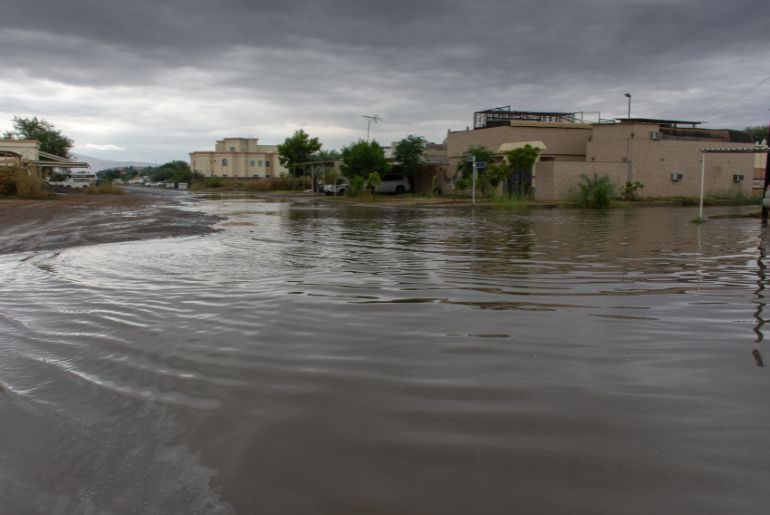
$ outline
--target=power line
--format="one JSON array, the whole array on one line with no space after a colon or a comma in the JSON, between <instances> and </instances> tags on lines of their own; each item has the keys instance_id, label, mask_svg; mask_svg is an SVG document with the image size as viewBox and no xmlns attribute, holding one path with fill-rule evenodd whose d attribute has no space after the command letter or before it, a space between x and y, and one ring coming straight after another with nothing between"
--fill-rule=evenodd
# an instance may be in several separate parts
<instances>
[{"instance_id":1,"label":"power line","mask_svg":"<svg viewBox=\"0 0 770 515\"><path fill-rule=\"evenodd\" d=\"M711 116L716 114L725 107L742 99L752 91L769 80L770 80L770 76L768 76L750 88L733 99L720 105L712 112L707 116Z\"/></svg>"}]
</instances>

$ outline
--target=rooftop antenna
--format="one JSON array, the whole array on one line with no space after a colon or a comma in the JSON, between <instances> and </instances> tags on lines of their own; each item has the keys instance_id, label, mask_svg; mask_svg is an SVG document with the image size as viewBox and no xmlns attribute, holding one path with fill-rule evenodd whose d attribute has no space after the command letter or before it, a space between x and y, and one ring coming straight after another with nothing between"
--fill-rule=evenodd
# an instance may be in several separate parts
<instances>
[{"instance_id":1,"label":"rooftop antenna","mask_svg":"<svg viewBox=\"0 0 770 515\"><path fill-rule=\"evenodd\" d=\"M383 120L376 114L372 116L368 115L362 115L367 121L367 136L366 140L368 143L370 136L370 130L371 122L379 123L379 122Z\"/></svg>"}]
</instances>

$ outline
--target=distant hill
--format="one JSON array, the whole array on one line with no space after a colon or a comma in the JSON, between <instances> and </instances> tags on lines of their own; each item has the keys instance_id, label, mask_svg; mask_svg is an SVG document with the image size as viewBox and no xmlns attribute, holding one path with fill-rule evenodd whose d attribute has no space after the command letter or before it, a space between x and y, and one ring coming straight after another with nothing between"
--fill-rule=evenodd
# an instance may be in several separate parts
<instances>
[{"instance_id":1,"label":"distant hill","mask_svg":"<svg viewBox=\"0 0 770 515\"><path fill-rule=\"evenodd\" d=\"M145 167L158 166L158 163L122 161L115 161L102 159L81 154L74 153L72 156L73 160L78 161L83 161L89 163L90 167L90 171L95 172L112 168L132 166L136 168L141 168Z\"/></svg>"}]
</instances>

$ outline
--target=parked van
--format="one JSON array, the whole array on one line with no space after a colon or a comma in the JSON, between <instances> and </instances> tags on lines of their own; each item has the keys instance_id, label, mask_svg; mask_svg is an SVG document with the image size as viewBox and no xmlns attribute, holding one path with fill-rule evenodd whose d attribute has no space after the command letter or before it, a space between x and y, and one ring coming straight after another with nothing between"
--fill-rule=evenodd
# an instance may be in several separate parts
<instances>
[{"instance_id":1,"label":"parked van","mask_svg":"<svg viewBox=\"0 0 770 515\"><path fill-rule=\"evenodd\" d=\"M71 172L73 173L59 174L54 174L46 179L47 184L50 186L68 188L84 188L88 186L96 184L97 178L95 173L89 172Z\"/></svg>"}]
</instances>

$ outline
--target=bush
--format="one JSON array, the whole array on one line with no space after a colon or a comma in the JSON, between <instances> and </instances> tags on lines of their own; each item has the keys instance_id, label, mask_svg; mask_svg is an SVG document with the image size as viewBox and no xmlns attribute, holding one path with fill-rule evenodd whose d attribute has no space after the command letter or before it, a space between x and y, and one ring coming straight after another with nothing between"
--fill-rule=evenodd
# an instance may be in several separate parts
<instances>
[{"instance_id":1,"label":"bush","mask_svg":"<svg viewBox=\"0 0 770 515\"><path fill-rule=\"evenodd\" d=\"M4 172L0 177L0 195L7 196L15 196L22 199L47 199L56 196L49 191L40 178L36 176L28 174L26 171L18 169L12 169Z\"/></svg>"},{"instance_id":2,"label":"bush","mask_svg":"<svg viewBox=\"0 0 770 515\"><path fill-rule=\"evenodd\" d=\"M372 172L368 175L367 182L367 189L373 194L376 187L381 184L382 180L380 174L376 172Z\"/></svg>"},{"instance_id":3,"label":"bush","mask_svg":"<svg viewBox=\"0 0 770 515\"><path fill-rule=\"evenodd\" d=\"M630 201L637 200L638 198L637 192L644 187L642 183L638 181L635 182L627 181L622 192L621 197L623 200Z\"/></svg>"},{"instance_id":4,"label":"bush","mask_svg":"<svg viewBox=\"0 0 770 515\"><path fill-rule=\"evenodd\" d=\"M219 188L223 186L223 181L221 178L217 177L208 177L210 178L206 178L203 182L204 186L210 188Z\"/></svg>"},{"instance_id":5,"label":"bush","mask_svg":"<svg viewBox=\"0 0 770 515\"><path fill-rule=\"evenodd\" d=\"M576 189L572 189L567 195L566 204L581 208L594 209L604 209L610 206L615 196L614 188L608 176L599 177L596 173L591 177L581 174L581 180Z\"/></svg>"},{"instance_id":6,"label":"bush","mask_svg":"<svg viewBox=\"0 0 770 515\"><path fill-rule=\"evenodd\" d=\"M360 176L354 176L350 181L350 190L349 194L353 196L359 196L363 192L366 182L364 178Z\"/></svg>"}]
</instances>

